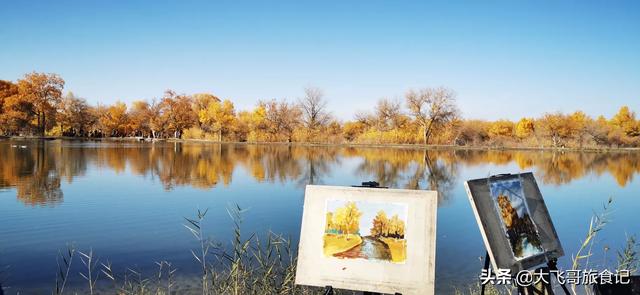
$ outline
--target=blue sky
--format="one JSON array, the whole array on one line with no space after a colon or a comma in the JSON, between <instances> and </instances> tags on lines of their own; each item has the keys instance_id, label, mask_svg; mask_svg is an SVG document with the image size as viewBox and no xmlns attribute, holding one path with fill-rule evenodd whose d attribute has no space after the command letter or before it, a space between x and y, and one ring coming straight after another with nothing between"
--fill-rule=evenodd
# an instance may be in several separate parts
<instances>
[{"instance_id":1,"label":"blue sky","mask_svg":"<svg viewBox=\"0 0 640 295\"><path fill-rule=\"evenodd\" d=\"M306 85L323 88L332 111L340 119L350 119L357 110L369 110L382 97L401 99L408 88L447 86L457 91L459 105L465 117L491 119L536 116L549 111L572 111L579 108L592 115L601 114L611 116L621 104L640 111L640 1L443 1L439 3L392 1L121 1L6 1L0 10L0 79L15 80L32 70L62 74L68 89L92 102L108 103L158 97L168 88L185 93L210 92L233 101L239 109L251 108L258 99L284 98L293 100L301 96Z\"/></svg>"}]
</instances>

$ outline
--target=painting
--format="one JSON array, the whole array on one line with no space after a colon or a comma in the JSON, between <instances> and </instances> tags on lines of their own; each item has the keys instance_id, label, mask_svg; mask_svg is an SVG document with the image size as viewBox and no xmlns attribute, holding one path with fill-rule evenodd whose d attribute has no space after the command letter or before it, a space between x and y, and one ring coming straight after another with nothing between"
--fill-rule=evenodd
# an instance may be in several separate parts
<instances>
[{"instance_id":1,"label":"painting","mask_svg":"<svg viewBox=\"0 0 640 295\"><path fill-rule=\"evenodd\" d=\"M502 174L479 179L470 180L465 183L466 190L484 242L493 269L510 269L512 273L524 270L529 270L546 263L552 259L557 259L564 255L560 241L533 173L529 172L518 174Z\"/></svg>"},{"instance_id":2,"label":"painting","mask_svg":"<svg viewBox=\"0 0 640 295\"><path fill-rule=\"evenodd\" d=\"M434 294L437 202L437 192L433 191L379 188L308 185L305 190L305 194L295 282L300 285L325 287L330 286L339 289L385 293L418 294Z\"/></svg>"},{"instance_id":3,"label":"painting","mask_svg":"<svg viewBox=\"0 0 640 295\"><path fill-rule=\"evenodd\" d=\"M406 248L405 231L407 220L407 205L400 203L389 203L362 201L351 201L331 199L326 201L326 211L325 228L323 234L323 252L326 257L333 257L347 259L363 259L397 263L403 263L406 259Z\"/></svg>"},{"instance_id":4,"label":"painting","mask_svg":"<svg viewBox=\"0 0 640 295\"><path fill-rule=\"evenodd\" d=\"M533 221L525 199L522 187L522 180L518 178L490 182L490 192L495 208L499 214L503 230L508 239L512 251L516 259L520 260L543 253L539 234Z\"/></svg>"}]
</instances>

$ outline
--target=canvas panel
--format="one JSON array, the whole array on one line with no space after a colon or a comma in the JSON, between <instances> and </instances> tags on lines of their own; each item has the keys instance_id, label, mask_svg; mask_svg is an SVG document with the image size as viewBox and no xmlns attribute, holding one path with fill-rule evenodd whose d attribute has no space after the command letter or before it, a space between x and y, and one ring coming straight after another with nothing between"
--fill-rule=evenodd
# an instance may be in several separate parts
<instances>
[{"instance_id":1,"label":"canvas panel","mask_svg":"<svg viewBox=\"0 0 640 295\"><path fill-rule=\"evenodd\" d=\"M302 226L301 230L296 279L297 284L316 286L332 286L336 288L386 293L419 294L434 294L435 264L437 192L428 191L324 186L310 185L306 187ZM345 216L356 216L359 221L357 226L350 222L345 222Z\"/></svg>"},{"instance_id":2,"label":"canvas panel","mask_svg":"<svg viewBox=\"0 0 640 295\"><path fill-rule=\"evenodd\" d=\"M494 268L511 269L512 273L525 269L529 269L545 263L549 260L560 257L564 254L551 219L532 172L515 175L503 175L467 181L465 186L485 244Z\"/></svg>"}]
</instances>

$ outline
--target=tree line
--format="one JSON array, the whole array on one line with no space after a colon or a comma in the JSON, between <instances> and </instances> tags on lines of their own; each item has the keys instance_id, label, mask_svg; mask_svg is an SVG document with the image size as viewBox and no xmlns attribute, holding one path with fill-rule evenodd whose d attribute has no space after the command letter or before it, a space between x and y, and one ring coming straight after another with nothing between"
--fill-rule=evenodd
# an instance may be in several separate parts
<instances>
[{"instance_id":1,"label":"tree line","mask_svg":"<svg viewBox=\"0 0 640 295\"><path fill-rule=\"evenodd\" d=\"M371 236L378 238L383 237L389 237L399 239L404 239L405 229L405 224L403 220L399 218L397 214L395 214L390 218L388 218L385 212L381 210L378 212L373 221L373 226L370 231Z\"/></svg>"},{"instance_id":2,"label":"tree line","mask_svg":"<svg viewBox=\"0 0 640 295\"><path fill-rule=\"evenodd\" d=\"M81 137L123 137L204 139L216 141L267 142L355 143L372 144L426 144L503 147L509 146L558 147L640 147L640 121L629 107L623 105L612 118L599 117L593 118L580 111L568 114L557 112L545 114L537 118L523 118L515 122L503 119L492 121L463 119L456 103L456 92L444 87L408 90L402 99L379 99L373 110L357 112L353 120L341 121L332 116L327 107L327 101L322 90L312 87L305 89L303 96L295 101L279 100L261 100L250 110L236 110L232 101L207 93L187 95L168 90L158 99L138 100L128 104L119 101L111 105L90 105L86 99L75 96L71 91L64 94L65 81L59 75L33 72L14 82L0 80L0 133L4 135L39 135Z\"/></svg>"}]
</instances>

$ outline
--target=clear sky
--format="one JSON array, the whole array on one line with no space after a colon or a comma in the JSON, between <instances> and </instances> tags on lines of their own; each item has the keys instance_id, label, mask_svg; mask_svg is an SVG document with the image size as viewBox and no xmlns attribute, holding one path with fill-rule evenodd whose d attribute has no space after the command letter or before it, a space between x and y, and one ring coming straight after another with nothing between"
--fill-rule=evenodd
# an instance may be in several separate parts
<instances>
[{"instance_id":1,"label":"clear sky","mask_svg":"<svg viewBox=\"0 0 640 295\"><path fill-rule=\"evenodd\" d=\"M54 72L64 76L68 89L94 103L156 98L169 88L184 93L210 92L233 101L239 109L251 108L258 99L283 98L293 100L303 95L303 87L312 85L324 89L331 111L340 119L350 119L355 111L371 109L379 98L401 98L408 88L447 86L458 92L458 103L465 117L489 119L537 116L545 112L583 110L592 115L603 114L611 116L623 103L640 112L640 1L443 1L436 3L392 1L84 1L4 1L0 6L0 79L15 80L30 71Z\"/></svg>"}]
</instances>

